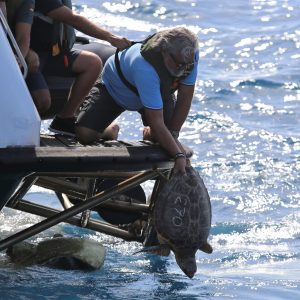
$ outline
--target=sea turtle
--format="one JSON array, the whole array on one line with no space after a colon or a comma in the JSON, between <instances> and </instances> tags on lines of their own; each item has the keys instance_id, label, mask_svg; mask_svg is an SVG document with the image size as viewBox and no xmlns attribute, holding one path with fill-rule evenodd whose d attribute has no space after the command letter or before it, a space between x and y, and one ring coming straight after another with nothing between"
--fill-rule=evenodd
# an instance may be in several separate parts
<instances>
[{"instance_id":1,"label":"sea turtle","mask_svg":"<svg viewBox=\"0 0 300 300\"><path fill-rule=\"evenodd\" d=\"M211 226L211 207L210 198L202 179L196 170L191 166L186 168L186 175L174 174L163 186L159 192L153 208L153 221L160 245L156 248L160 249L159 254L164 255L169 255L171 249L174 252L177 263L181 269L189 278L193 277L197 270L195 255L198 249L211 254L213 250L207 240Z\"/></svg>"},{"instance_id":2,"label":"sea turtle","mask_svg":"<svg viewBox=\"0 0 300 300\"><path fill-rule=\"evenodd\" d=\"M36 244L27 241L23 241L8 248L6 253L10 258L12 262L19 266L29 266L38 264L61 269L95 270L101 268L105 259L106 251L103 245L96 241L85 238L73 237L64 237L60 234L55 234L52 238L48 238Z\"/></svg>"}]
</instances>

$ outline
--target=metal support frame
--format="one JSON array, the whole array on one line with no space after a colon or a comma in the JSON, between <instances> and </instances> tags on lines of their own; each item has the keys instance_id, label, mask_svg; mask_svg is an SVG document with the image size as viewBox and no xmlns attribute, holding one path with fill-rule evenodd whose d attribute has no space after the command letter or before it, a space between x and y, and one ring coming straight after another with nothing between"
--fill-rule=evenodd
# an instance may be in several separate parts
<instances>
[{"instance_id":1,"label":"metal support frame","mask_svg":"<svg viewBox=\"0 0 300 300\"><path fill-rule=\"evenodd\" d=\"M93 196L95 188L96 180L95 178L92 178L88 179L88 184L87 191L85 199L86 200ZM82 227L86 227L90 217L91 211L90 209L87 210L82 212L81 219L80 218L81 225Z\"/></svg>"},{"instance_id":2,"label":"metal support frame","mask_svg":"<svg viewBox=\"0 0 300 300\"><path fill-rule=\"evenodd\" d=\"M97 220L93 219L89 219L87 223L86 228L92 230L102 233L114 236L129 241L138 241L137 237L129 232L119 228L116 226ZM15 209L25 212L41 216L46 218L53 217L62 211L41 205L29 202L30 201L20 200L14 208ZM81 218L77 216L68 218L63 222L80 227L81 227Z\"/></svg>"},{"instance_id":3,"label":"metal support frame","mask_svg":"<svg viewBox=\"0 0 300 300\"><path fill-rule=\"evenodd\" d=\"M32 175L32 174L23 178L23 179L19 185L19 187L15 192L10 199L8 204L7 205L7 206L14 207L20 199L22 199L29 190L35 183L38 179L38 177Z\"/></svg>"},{"instance_id":4,"label":"metal support frame","mask_svg":"<svg viewBox=\"0 0 300 300\"><path fill-rule=\"evenodd\" d=\"M167 169L163 169L161 170L152 170L135 173L130 173L129 179L126 179L112 187L93 195L93 189L91 184L90 190L83 193L84 189L73 184L64 179L50 178L43 179L39 177L36 183L43 182L44 186L47 180L54 185L54 190L69 194L75 193L80 198L86 198L84 201L63 211L59 211L27 202L20 199L14 198L14 201L10 201L8 206L13 208L43 216L48 218L38 223L7 238L0 241L0 251L1 251L15 244L33 236L61 222L65 222L82 227L80 217L74 217L78 214L91 209L96 206L101 205L106 202L111 198L132 188L148 180L155 179L159 180L161 173L170 171ZM139 240L139 238L115 226L87 218L86 221L86 228L105 233L128 240ZM35 181L29 176L25 182L15 194L24 195L28 189ZM144 211L148 206L142 205L139 207ZM73 174L69 174L70 177L74 177ZM139 206L135 204L136 210ZM104 172L103 177L107 176Z\"/></svg>"}]
</instances>

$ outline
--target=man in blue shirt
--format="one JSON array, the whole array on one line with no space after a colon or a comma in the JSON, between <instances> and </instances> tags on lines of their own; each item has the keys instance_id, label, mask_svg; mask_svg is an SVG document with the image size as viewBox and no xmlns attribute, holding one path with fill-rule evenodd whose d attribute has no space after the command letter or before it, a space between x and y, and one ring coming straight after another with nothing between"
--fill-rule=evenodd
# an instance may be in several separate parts
<instances>
[{"instance_id":1,"label":"man in blue shirt","mask_svg":"<svg viewBox=\"0 0 300 300\"><path fill-rule=\"evenodd\" d=\"M96 54L86 51L82 51L73 49L60 51L60 49L55 48L53 44L53 33L55 26L58 22L63 25L68 25L86 34L95 38L107 41L117 48L124 49L130 45L130 41L125 38L117 36L105 30L91 22L85 17L75 13L71 8L65 5L66 0L35 0L35 14L37 15L34 19L31 34L31 48L38 53L43 63L42 73L46 76L76 77L70 92L67 103L55 118L51 124L49 129L57 133L61 133L69 135L74 135L74 131L75 113L92 87L101 72L102 66L101 60Z\"/></svg>"},{"instance_id":2,"label":"man in blue shirt","mask_svg":"<svg viewBox=\"0 0 300 300\"><path fill-rule=\"evenodd\" d=\"M185 173L186 159L183 147L178 140L179 132L188 114L193 96L197 73L197 65L199 54L197 37L190 31L183 27L160 31L142 43L138 43L108 59L102 73L102 79L99 79L91 91L78 116L75 133L82 144L89 144L100 138L115 138L116 129L111 123L125 110L139 111L143 117L144 125L150 126L144 133L144 138L155 140L175 159L174 172ZM173 95L177 89L177 98L175 102Z\"/></svg>"}]
</instances>

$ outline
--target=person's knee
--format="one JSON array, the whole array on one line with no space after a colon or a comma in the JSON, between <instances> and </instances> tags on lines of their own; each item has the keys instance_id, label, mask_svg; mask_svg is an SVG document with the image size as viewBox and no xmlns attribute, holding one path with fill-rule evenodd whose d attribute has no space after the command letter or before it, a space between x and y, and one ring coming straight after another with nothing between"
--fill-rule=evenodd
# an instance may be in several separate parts
<instances>
[{"instance_id":1,"label":"person's knee","mask_svg":"<svg viewBox=\"0 0 300 300\"><path fill-rule=\"evenodd\" d=\"M25 59L28 67L28 72L37 72L39 68L40 64L40 62L38 54L31 49L29 49L28 53Z\"/></svg>"},{"instance_id":2,"label":"person's knee","mask_svg":"<svg viewBox=\"0 0 300 300\"><path fill-rule=\"evenodd\" d=\"M98 139L98 135L99 135L97 131L84 127L80 126L76 125L78 126L75 126L75 133L78 140L81 144L86 145L92 144L94 142Z\"/></svg>"},{"instance_id":3,"label":"person's knee","mask_svg":"<svg viewBox=\"0 0 300 300\"><path fill-rule=\"evenodd\" d=\"M51 104L51 98L49 90L45 89L41 90L31 91L32 98L39 113L41 113L45 112L50 108Z\"/></svg>"},{"instance_id":4,"label":"person's knee","mask_svg":"<svg viewBox=\"0 0 300 300\"><path fill-rule=\"evenodd\" d=\"M73 71L77 73L87 72L92 73L99 75L102 70L103 66L101 59L96 54L89 52L84 51L78 56L73 65Z\"/></svg>"},{"instance_id":5,"label":"person's knee","mask_svg":"<svg viewBox=\"0 0 300 300\"><path fill-rule=\"evenodd\" d=\"M97 55L92 53L92 55L90 55L90 57L87 63L88 63L89 66L88 69L92 69L96 71L98 73L100 73L102 70L103 66L102 61Z\"/></svg>"}]
</instances>

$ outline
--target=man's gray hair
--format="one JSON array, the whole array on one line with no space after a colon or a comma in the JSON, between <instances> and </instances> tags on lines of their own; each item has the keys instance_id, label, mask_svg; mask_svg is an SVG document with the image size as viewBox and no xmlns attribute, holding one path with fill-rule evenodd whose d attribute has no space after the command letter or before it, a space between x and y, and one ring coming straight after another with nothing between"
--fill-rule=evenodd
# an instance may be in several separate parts
<instances>
[{"instance_id":1,"label":"man's gray hair","mask_svg":"<svg viewBox=\"0 0 300 300\"><path fill-rule=\"evenodd\" d=\"M191 57L199 48L198 39L196 35L185 27L177 27L161 31L155 34L153 38L153 42L152 46L155 51L160 51L163 49L175 54L180 53L183 57L185 61L188 61Z\"/></svg>"}]
</instances>

